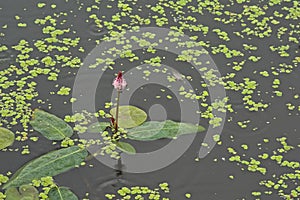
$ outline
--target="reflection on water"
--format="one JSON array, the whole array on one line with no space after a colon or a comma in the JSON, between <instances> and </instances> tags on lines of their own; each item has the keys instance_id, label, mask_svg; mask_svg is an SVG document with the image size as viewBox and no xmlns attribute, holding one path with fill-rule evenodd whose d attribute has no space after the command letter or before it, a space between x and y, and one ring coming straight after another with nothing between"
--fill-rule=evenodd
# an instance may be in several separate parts
<instances>
[{"instance_id":1,"label":"reflection on water","mask_svg":"<svg viewBox=\"0 0 300 200\"><path fill-rule=\"evenodd\" d=\"M128 178L124 178L123 175L122 169L124 166L122 163L121 159L119 159L117 164L115 167L115 174L113 174L106 176L102 176L96 179L93 186L92 187L93 195L97 196L98 197L94 199L101 199L100 197L104 196L107 193L114 193L119 189L123 187L129 187L135 185L136 183L132 181L128 180Z\"/></svg>"}]
</instances>

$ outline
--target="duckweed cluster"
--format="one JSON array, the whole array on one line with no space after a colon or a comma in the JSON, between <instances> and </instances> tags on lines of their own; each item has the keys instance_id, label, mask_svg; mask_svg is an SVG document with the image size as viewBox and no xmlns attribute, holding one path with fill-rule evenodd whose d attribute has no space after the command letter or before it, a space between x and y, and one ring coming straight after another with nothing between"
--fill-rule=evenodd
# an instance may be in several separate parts
<instances>
[{"instance_id":1,"label":"duckweed cluster","mask_svg":"<svg viewBox=\"0 0 300 200\"><path fill-rule=\"evenodd\" d=\"M41 187L42 188L42 192L39 193L40 200L41 199L48 199L48 195L47 195L51 189L51 188L56 187L57 187L56 183L55 183L53 178L48 176L49 177L43 177L39 180L34 180L32 181L32 185L37 188Z\"/></svg>"},{"instance_id":2,"label":"duckweed cluster","mask_svg":"<svg viewBox=\"0 0 300 200\"><path fill-rule=\"evenodd\" d=\"M300 196L300 188L298 185L300 178L300 170L299 172L300 165L300 161L292 161L287 159L289 151L294 151L299 152L299 146L295 147L287 143L287 137L279 137L275 141L279 142L281 146L273 150L272 153L265 152L258 155L257 158L250 157L250 161L248 161L244 158L248 155L246 154L239 155L235 149L231 147L228 147L228 151L231 155L228 161L236 163L240 166L242 171L247 170L253 173L258 172L271 178L263 179L258 184L267 190L262 189L257 191L252 191L252 195L257 199L265 199L264 195L268 196L269 195L276 194L281 197L291 200ZM241 146L244 150L248 151L248 146L244 144ZM264 139L263 143L265 144L271 142L267 139ZM272 163L273 168L265 168L270 163ZM279 173L278 167L283 170L283 173Z\"/></svg>"},{"instance_id":3,"label":"duckweed cluster","mask_svg":"<svg viewBox=\"0 0 300 200\"><path fill-rule=\"evenodd\" d=\"M34 23L42 28L41 32L46 36L42 38L38 38L33 42L22 39L10 48L5 45L1 45L1 52L8 53L13 52L16 56L9 60L6 67L0 71L1 78L0 83L1 98L0 99L0 108L1 116L0 125L10 127L21 123L24 129L22 136L17 138L17 140L24 141L28 139L28 123L31 117L32 111L32 105L36 102L41 104L45 101L38 99L39 92L37 91L38 83L36 82L36 78L42 76L47 76L49 81L56 81L59 75L60 70L57 65L73 67L77 67L81 62L79 58L77 57L61 55L61 52L65 52L78 46L79 38L74 38L76 39L62 36L70 31L70 29L59 29L57 26L58 23L62 24L64 20L60 21L61 16L65 16L66 13L54 14L53 17L49 15L41 19L36 19ZM70 90L63 86L57 93L61 95L68 95ZM15 19L20 19L17 15Z\"/></svg>"},{"instance_id":4,"label":"duckweed cluster","mask_svg":"<svg viewBox=\"0 0 300 200\"><path fill-rule=\"evenodd\" d=\"M121 198L125 200L135 199L138 200L142 200L146 199L153 200L169 200L169 198L165 197L164 198L164 194L168 194L170 191L168 183L164 182L166 183L160 183L158 188L152 189L151 189L148 187L134 186L129 188L127 187L123 187L116 192L119 194L107 194L104 196L108 199L112 199L110 200ZM186 198L190 198L191 195L190 194L186 194Z\"/></svg>"},{"instance_id":5,"label":"duckweed cluster","mask_svg":"<svg viewBox=\"0 0 300 200\"><path fill-rule=\"evenodd\" d=\"M10 173L9 173L6 175L0 174L0 186L7 182L9 179L8 175L10 175ZM5 200L5 196L6 197L4 193L0 192L0 200Z\"/></svg>"},{"instance_id":6,"label":"duckweed cluster","mask_svg":"<svg viewBox=\"0 0 300 200\"><path fill-rule=\"evenodd\" d=\"M41 179L37 180L32 180L32 182L28 185L30 185L36 188L36 189L40 189L40 192L38 193L39 199L44 200L49 199L48 192L53 188L57 188L59 187L55 182L53 178L53 177L48 176L46 177L42 177ZM0 174L0 185L7 182L9 180L8 176L6 176L2 174ZM4 200L6 199L6 195L1 192L0 193L0 200ZM9 172L8 175L10 175Z\"/></svg>"},{"instance_id":7,"label":"duckweed cluster","mask_svg":"<svg viewBox=\"0 0 300 200\"><path fill-rule=\"evenodd\" d=\"M126 131L120 127L116 133L112 134L113 130L107 131L101 131L98 139L92 139L88 140L82 139L73 139L67 138L61 141L61 146L64 147L73 146L75 143L81 146L88 147L94 145L100 146L100 151L93 153L93 156L104 155L109 155L111 158L118 159L120 158L120 153L117 149L115 142L121 139L127 139ZM111 115L103 110L100 110L96 113L90 113L86 111L82 113L78 113L71 115L66 115L64 119L67 122L71 122L76 124L73 128L74 131L78 132L78 134L88 134L88 127L95 118L101 121L105 120L110 119ZM110 108L112 104L107 102L104 107L106 108Z\"/></svg>"}]
</instances>

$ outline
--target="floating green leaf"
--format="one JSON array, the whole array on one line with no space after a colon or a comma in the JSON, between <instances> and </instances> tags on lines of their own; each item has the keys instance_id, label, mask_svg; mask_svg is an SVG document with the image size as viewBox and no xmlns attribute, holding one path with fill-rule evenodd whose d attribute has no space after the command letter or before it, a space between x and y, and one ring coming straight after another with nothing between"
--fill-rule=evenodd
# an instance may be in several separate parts
<instances>
[{"instance_id":1,"label":"floating green leaf","mask_svg":"<svg viewBox=\"0 0 300 200\"><path fill-rule=\"evenodd\" d=\"M49 200L78 200L78 198L72 191L67 188L63 187L55 187L50 190L48 194Z\"/></svg>"},{"instance_id":2,"label":"floating green leaf","mask_svg":"<svg viewBox=\"0 0 300 200\"><path fill-rule=\"evenodd\" d=\"M15 136L13 132L5 128L1 127L0 128L0 149L6 148L6 147L10 146L14 142Z\"/></svg>"},{"instance_id":3,"label":"floating green leaf","mask_svg":"<svg viewBox=\"0 0 300 200\"><path fill-rule=\"evenodd\" d=\"M6 200L39 200L39 195L38 191L34 186L28 185L22 185L19 189L18 191L17 188L11 188L7 189L5 193L6 197Z\"/></svg>"},{"instance_id":4,"label":"floating green leaf","mask_svg":"<svg viewBox=\"0 0 300 200\"><path fill-rule=\"evenodd\" d=\"M150 121L146 122L140 126L129 129L127 134L128 138L133 140L148 141L155 140L163 138L173 138L181 135L199 132L201 132L205 130L205 128L199 125L194 125L189 123L185 123L175 122L171 120L161 121L163 122L155 121Z\"/></svg>"},{"instance_id":5,"label":"floating green leaf","mask_svg":"<svg viewBox=\"0 0 300 200\"><path fill-rule=\"evenodd\" d=\"M117 142L116 144L118 149L119 149L124 152L130 154L135 154L136 152L135 148L130 144L125 142Z\"/></svg>"},{"instance_id":6,"label":"floating green leaf","mask_svg":"<svg viewBox=\"0 0 300 200\"><path fill-rule=\"evenodd\" d=\"M87 150L81 148L77 146L73 146L71 147L65 148L58 150L53 151L35 159L29 162L19 169L12 177L3 187L3 189L14 187L18 187L24 184L28 184L34 179L39 179L46 176L54 176L64 172L77 166L83 161L88 154Z\"/></svg>"},{"instance_id":7,"label":"floating green leaf","mask_svg":"<svg viewBox=\"0 0 300 200\"><path fill-rule=\"evenodd\" d=\"M88 127L87 132L94 133L98 133L102 132L107 128L105 127L110 126L110 123L106 122L97 122L93 123Z\"/></svg>"},{"instance_id":8,"label":"floating green leaf","mask_svg":"<svg viewBox=\"0 0 300 200\"><path fill-rule=\"evenodd\" d=\"M144 122L145 122L147 118L147 113L142 110L141 109L134 106L129 105L127 106L120 106L119 109L119 118L118 125L122 128L132 128L138 126ZM112 108L109 113L115 117L116 115L116 108Z\"/></svg>"},{"instance_id":9,"label":"floating green leaf","mask_svg":"<svg viewBox=\"0 0 300 200\"><path fill-rule=\"evenodd\" d=\"M72 128L64 121L61 119L52 114L51 114L39 109L36 109L33 114L33 118L30 122L30 123L35 130L39 132L48 139L51 140L62 140L68 137L72 136L73 132Z\"/></svg>"}]
</instances>

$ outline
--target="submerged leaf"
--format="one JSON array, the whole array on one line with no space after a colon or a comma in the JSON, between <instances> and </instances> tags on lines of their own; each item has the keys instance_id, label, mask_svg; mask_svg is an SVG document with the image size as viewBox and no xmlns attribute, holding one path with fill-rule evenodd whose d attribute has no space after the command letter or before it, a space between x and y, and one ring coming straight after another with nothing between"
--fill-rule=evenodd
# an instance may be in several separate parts
<instances>
[{"instance_id":1,"label":"submerged leaf","mask_svg":"<svg viewBox=\"0 0 300 200\"><path fill-rule=\"evenodd\" d=\"M118 149L119 149L124 152L130 154L135 154L136 152L135 148L130 144L125 142L117 142L116 144Z\"/></svg>"},{"instance_id":2,"label":"submerged leaf","mask_svg":"<svg viewBox=\"0 0 300 200\"><path fill-rule=\"evenodd\" d=\"M74 146L57 150L56 150L41 156L29 162L19 169L12 177L2 188L5 189L11 187L18 187L24 184L28 184L34 179L39 179L46 176L54 176L64 172L77 166L85 159L88 154L87 150L81 148L77 146Z\"/></svg>"},{"instance_id":3,"label":"submerged leaf","mask_svg":"<svg viewBox=\"0 0 300 200\"><path fill-rule=\"evenodd\" d=\"M127 134L128 138L133 140L148 141L155 140L163 138L172 138L177 137L181 135L199 132L201 132L205 130L205 128L199 125L195 125L188 123L175 122L171 120L161 121L163 122L155 121L150 121L146 122L140 126L129 129Z\"/></svg>"},{"instance_id":4,"label":"submerged leaf","mask_svg":"<svg viewBox=\"0 0 300 200\"><path fill-rule=\"evenodd\" d=\"M147 120L147 113L142 110L141 109L134 106L129 105L127 106L120 106L119 109L119 115L118 126L122 128L132 128L138 126ZM112 108L109 113L115 117L116 117L116 108Z\"/></svg>"},{"instance_id":5,"label":"submerged leaf","mask_svg":"<svg viewBox=\"0 0 300 200\"><path fill-rule=\"evenodd\" d=\"M15 137L14 133L11 131L5 128L1 127L0 128L0 149L3 149L13 144Z\"/></svg>"},{"instance_id":6,"label":"submerged leaf","mask_svg":"<svg viewBox=\"0 0 300 200\"><path fill-rule=\"evenodd\" d=\"M104 131L107 127L108 126L110 126L110 123L106 122L97 122L93 123L88 127L87 132L94 133L99 133Z\"/></svg>"},{"instance_id":7,"label":"submerged leaf","mask_svg":"<svg viewBox=\"0 0 300 200\"><path fill-rule=\"evenodd\" d=\"M33 118L30 122L30 123L34 129L35 130L39 132L48 139L51 140L62 140L66 138L67 137L71 137L73 133L72 127L71 127L63 120L52 114L46 112L42 110L36 109L33 114Z\"/></svg>"},{"instance_id":8,"label":"submerged leaf","mask_svg":"<svg viewBox=\"0 0 300 200\"><path fill-rule=\"evenodd\" d=\"M63 187L55 187L50 190L48 194L49 200L78 200L78 198L72 191L67 188Z\"/></svg>"},{"instance_id":9,"label":"submerged leaf","mask_svg":"<svg viewBox=\"0 0 300 200\"><path fill-rule=\"evenodd\" d=\"M28 185L22 185L19 189L18 191L17 188L11 188L7 189L5 193L6 197L6 200L39 200L39 195L38 191L34 186Z\"/></svg>"}]
</instances>

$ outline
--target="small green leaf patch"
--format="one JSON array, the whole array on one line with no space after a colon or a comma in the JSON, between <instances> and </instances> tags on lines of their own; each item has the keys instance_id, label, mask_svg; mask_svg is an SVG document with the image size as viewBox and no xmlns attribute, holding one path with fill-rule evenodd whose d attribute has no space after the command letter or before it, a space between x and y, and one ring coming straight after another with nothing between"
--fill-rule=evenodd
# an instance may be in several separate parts
<instances>
[{"instance_id":1,"label":"small green leaf patch","mask_svg":"<svg viewBox=\"0 0 300 200\"><path fill-rule=\"evenodd\" d=\"M38 191L34 186L28 185L22 185L19 189L19 191L17 188L13 188L13 187L6 190L5 194L6 196L6 200L39 200L39 195Z\"/></svg>"},{"instance_id":2,"label":"small green leaf patch","mask_svg":"<svg viewBox=\"0 0 300 200\"><path fill-rule=\"evenodd\" d=\"M49 196L49 200L78 200L78 198L72 191L67 188L63 187L56 187L54 188L53 188L49 191L48 196Z\"/></svg>"},{"instance_id":3,"label":"small green leaf patch","mask_svg":"<svg viewBox=\"0 0 300 200\"><path fill-rule=\"evenodd\" d=\"M84 160L87 157L88 153L86 149L83 149L77 146L73 146L71 147L65 148L53 151L39 157L29 162L19 169L12 177L3 187L3 189L14 187L18 187L24 184L29 184L32 180L37 179L48 176L54 176L80 165Z\"/></svg>"},{"instance_id":4,"label":"small green leaf patch","mask_svg":"<svg viewBox=\"0 0 300 200\"><path fill-rule=\"evenodd\" d=\"M1 127L0 128L0 149L3 149L13 144L15 137L14 133L11 131L5 128Z\"/></svg>"},{"instance_id":5,"label":"small green leaf patch","mask_svg":"<svg viewBox=\"0 0 300 200\"><path fill-rule=\"evenodd\" d=\"M67 137L71 137L73 133L73 131L72 127L68 125L65 121L52 114L51 114L39 109L35 109L33 114L33 118L30 122L31 126L32 125L33 129L39 132L45 137L50 140L62 140L66 138Z\"/></svg>"},{"instance_id":6,"label":"small green leaf patch","mask_svg":"<svg viewBox=\"0 0 300 200\"><path fill-rule=\"evenodd\" d=\"M119 109L119 117L118 126L122 128L132 128L140 125L147 120L147 113L139 108L129 105L125 105L127 106L120 106ZM116 108L112 108L109 113L115 117L116 117Z\"/></svg>"},{"instance_id":7,"label":"small green leaf patch","mask_svg":"<svg viewBox=\"0 0 300 200\"><path fill-rule=\"evenodd\" d=\"M125 142L117 142L116 144L118 149L119 149L124 152L130 154L135 154L136 152L135 148L130 144Z\"/></svg>"},{"instance_id":8,"label":"small green leaf patch","mask_svg":"<svg viewBox=\"0 0 300 200\"><path fill-rule=\"evenodd\" d=\"M133 140L148 141L160 139L165 138L173 138L177 137L181 135L194 133L199 132L201 132L205 130L205 128L199 125L194 125L189 123L175 122L171 120L167 120L162 122L156 121L150 121L146 122L140 126L129 129L127 134L128 138Z\"/></svg>"}]
</instances>

